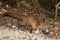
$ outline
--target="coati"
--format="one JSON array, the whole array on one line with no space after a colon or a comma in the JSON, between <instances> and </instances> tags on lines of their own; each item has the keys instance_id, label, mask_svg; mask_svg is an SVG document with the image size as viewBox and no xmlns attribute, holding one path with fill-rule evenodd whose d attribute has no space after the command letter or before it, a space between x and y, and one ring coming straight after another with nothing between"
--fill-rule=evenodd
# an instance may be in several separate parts
<instances>
[{"instance_id":1,"label":"coati","mask_svg":"<svg viewBox=\"0 0 60 40\"><path fill-rule=\"evenodd\" d=\"M21 20L20 25L31 25L32 27L32 29L37 29L40 24L40 20L37 20L39 19L31 15L26 16L20 15L22 14L18 11L16 10L18 9L12 9L8 10L8 12L2 14L5 15L3 16L7 15L15 18Z\"/></svg>"},{"instance_id":2,"label":"coati","mask_svg":"<svg viewBox=\"0 0 60 40\"><path fill-rule=\"evenodd\" d=\"M23 26L27 25L31 25L32 27L32 29L37 29L40 24L40 21L36 18L32 16L20 16L16 14L12 13L14 14L10 13L12 14L6 14L12 17L16 18L20 20L20 25L25 25Z\"/></svg>"}]
</instances>

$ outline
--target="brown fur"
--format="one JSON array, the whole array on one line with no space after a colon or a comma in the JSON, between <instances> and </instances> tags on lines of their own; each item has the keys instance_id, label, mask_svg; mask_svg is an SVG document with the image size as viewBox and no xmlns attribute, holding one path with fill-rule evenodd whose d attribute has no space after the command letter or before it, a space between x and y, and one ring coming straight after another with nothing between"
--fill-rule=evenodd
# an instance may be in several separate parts
<instances>
[{"instance_id":1,"label":"brown fur","mask_svg":"<svg viewBox=\"0 0 60 40\"><path fill-rule=\"evenodd\" d=\"M37 19L31 16L27 16L29 17L22 17L22 20L21 25L27 25L27 24L32 26L33 29L37 29L40 24L40 21Z\"/></svg>"}]
</instances>

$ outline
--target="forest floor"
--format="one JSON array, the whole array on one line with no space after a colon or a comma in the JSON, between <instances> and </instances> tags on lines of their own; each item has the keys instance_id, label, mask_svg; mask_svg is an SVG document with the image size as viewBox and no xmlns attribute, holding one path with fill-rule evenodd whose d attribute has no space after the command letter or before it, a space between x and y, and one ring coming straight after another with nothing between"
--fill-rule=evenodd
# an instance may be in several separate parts
<instances>
[{"instance_id":1,"label":"forest floor","mask_svg":"<svg viewBox=\"0 0 60 40\"><path fill-rule=\"evenodd\" d=\"M26 16L26 15L29 15L29 14L35 17L40 18L40 26L39 27L43 29L40 29L39 28L37 30L33 30L32 33L29 32L30 31L29 29L25 29L25 27L20 27L20 23L19 22L20 22L20 20L18 20L20 18L20 16L18 16L18 15L16 16L16 14L14 15L15 11L14 11L15 9L13 10L13 8L11 8L12 10L11 12L13 13L11 15L8 15L8 16L2 16L2 15L0 15L0 40L60 40L60 22L59 21L55 21L55 19L54 16L52 12L50 12L42 7L38 8L38 10L34 8L32 8L32 12L29 7L26 8L25 6L22 6L22 8L20 8L20 10L18 12L22 12L20 14L22 14ZM1 9L0 9L0 14L1 14ZM14 18L14 16L19 18ZM7 9L11 10L8 7ZM12 17L10 16L13 15ZM5 8L3 7L3 9ZM25 20L24 18L23 20ZM23 4L24 5L24 3ZM6 6L6 5L5 6ZM9 6L8 6L9 7ZM2 12L3 13L3 12ZM8 13L9 14L9 13ZM52 15L51 15L52 14ZM53 16L52 15L53 15Z\"/></svg>"}]
</instances>

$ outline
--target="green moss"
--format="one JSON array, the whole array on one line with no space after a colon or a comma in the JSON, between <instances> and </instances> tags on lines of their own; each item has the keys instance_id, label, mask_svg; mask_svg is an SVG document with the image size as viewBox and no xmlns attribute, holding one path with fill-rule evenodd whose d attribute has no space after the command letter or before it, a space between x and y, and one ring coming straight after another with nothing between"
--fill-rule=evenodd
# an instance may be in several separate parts
<instances>
[{"instance_id":1,"label":"green moss","mask_svg":"<svg viewBox=\"0 0 60 40\"><path fill-rule=\"evenodd\" d=\"M55 17L51 14L48 14L46 15L50 18L51 18Z\"/></svg>"}]
</instances>

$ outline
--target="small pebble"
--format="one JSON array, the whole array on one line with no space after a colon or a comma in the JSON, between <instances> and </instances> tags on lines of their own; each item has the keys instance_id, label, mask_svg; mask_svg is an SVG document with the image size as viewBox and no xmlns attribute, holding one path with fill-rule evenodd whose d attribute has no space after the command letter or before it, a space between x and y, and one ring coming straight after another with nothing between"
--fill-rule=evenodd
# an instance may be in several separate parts
<instances>
[{"instance_id":1,"label":"small pebble","mask_svg":"<svg viewBox=\"0 0 60 40\"><path fill-rule=\"evenodd\" d=\"M7 4L6 7L9 7Z\"/></svg>"},{"instance_id":2,"label":"small pebble","mask_svg":"<svg viewBox=\"0 0 60 40\"><path fill-rule=\"evenodd\" d=\"M17 26L14 25L11 27L15 28Z\"/></svg>"},{"instance_id":3,"label":"small pebble","mask_svg":"<svg viewBox=\"0 0 60 40\"><path fill-rule=\"evenodd\" d=\"M50 34L53 34L53 32L50 32Z\"/></svg>"}]
</instances>

